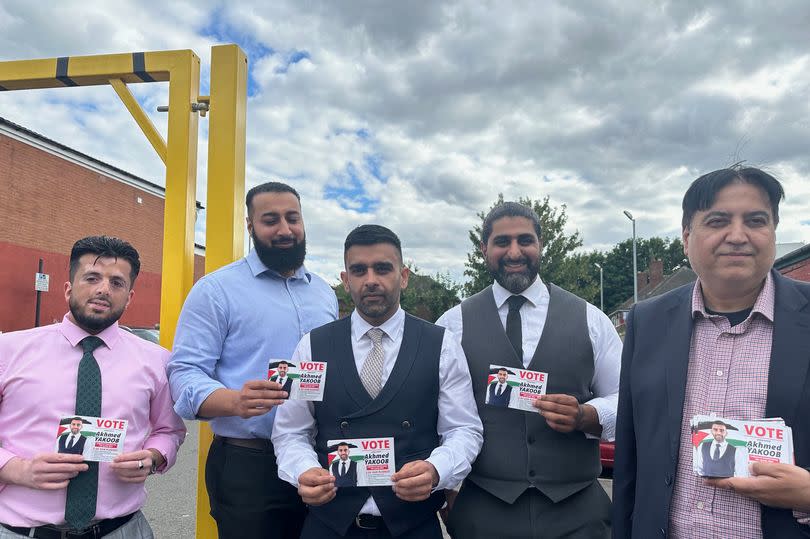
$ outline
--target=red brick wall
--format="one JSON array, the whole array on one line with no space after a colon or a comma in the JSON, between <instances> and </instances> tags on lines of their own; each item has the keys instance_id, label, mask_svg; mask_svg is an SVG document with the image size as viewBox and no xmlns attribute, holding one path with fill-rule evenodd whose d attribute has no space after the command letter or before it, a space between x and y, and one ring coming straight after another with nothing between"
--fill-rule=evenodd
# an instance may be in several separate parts
<instances>
[{"instance_id":1,"label":"red brick wall","mask_svg":"<svg viewBox=\"0 0 810 539\"><path fill-rule=\"evenodd\" d=\"M55 319L60 320L67 309L63 293L67 272L70 249L75 241L84 236L102 234L120 237L130 242L139 252L142 264L133 301L121 322L134 326L152 326L159 321L160 275L162 260L163 201L161 197L68 161L35 147L0 134L0 291L4 300L0 303L0 332L32 327L34 323L35 302L34 279L39 257L44 259L44 272L50 274L50 291L42 294L41 323L50 323ZM202 275L205 258L195 255L195 279Z\"/></svg>"},{"instance_id":2,"label":"red brick wall","mask_svg":"<svg viewBox=\"0 0 810 539\"><path fill-rule=\"evenodd\" d=\"M810 259L806 259L798 263L783 269L779 271L784 275L800 281L810 282Z\"/></svg>"}]
</instances>

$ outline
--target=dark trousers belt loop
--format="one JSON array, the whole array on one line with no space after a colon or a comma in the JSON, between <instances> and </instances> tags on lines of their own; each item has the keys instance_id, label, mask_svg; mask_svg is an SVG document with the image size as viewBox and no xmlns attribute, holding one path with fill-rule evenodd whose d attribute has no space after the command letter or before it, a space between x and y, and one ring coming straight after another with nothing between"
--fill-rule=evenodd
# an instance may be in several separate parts
<instances>
[{"instance_id":1,"label":"dark trousers belt loop","mask_svg":"<svg viewBox=\"0 0 810 539\"><path fill-rule=\"evenodd\" d=\"M214 439L219 440L224 444L239 447L260 450L265 451L272 450L273 447L271 441L266 439L252 438L253 439L234 438L216 435L215 434Z\"/></svg>"},{"instance_id":2,"label":"dark trousers belt loop","mask_svg":"<svg viewBox=\"0 0 810 539\"><path fill-rule=\"evenodd\" d=\"M33 528L21 527L16 527L1 523L3 527L17 534L27 537L31 537L39 539L98 539L113 532L131 520L135 513L115 518L102 520L83 530L73 531L60 529L54 526L48 525Z\"/></svg>"},{"instance_id":3,"label":"dark trousers belt loop","mask_svg":"<svg viewBox=\"0 0 810 539\"><path fill-rule=\"evenodd\" d=\"M385 528L385 524L381 516L372 515L368 514L359 514L355 519L354 523L357 528L365 530L374 530L381 529Z\"/></svg>"}]
</instances>

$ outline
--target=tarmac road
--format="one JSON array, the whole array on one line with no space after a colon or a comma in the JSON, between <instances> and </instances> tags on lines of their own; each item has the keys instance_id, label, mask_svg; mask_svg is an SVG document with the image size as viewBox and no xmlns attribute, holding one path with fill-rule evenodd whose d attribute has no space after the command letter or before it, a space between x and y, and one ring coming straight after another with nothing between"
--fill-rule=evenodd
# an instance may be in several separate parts
<instances>
[{"instance_id":1,"label":"tarmac road","mask_svg":"<svg viewBox=\"0 0 810 539\"><path fill-rule=\"evenodd\" d=\"M188 433L186 441L181 448L177 463L166 475L151 476L147 482L148 497L144 512L152 527L156 538L161 539L193 539L195 530L195 515L198 442L198 422L186 422ZM612 492L612 479L600 479L600 482L610 496Z\"/></svg>"}]
</instances>

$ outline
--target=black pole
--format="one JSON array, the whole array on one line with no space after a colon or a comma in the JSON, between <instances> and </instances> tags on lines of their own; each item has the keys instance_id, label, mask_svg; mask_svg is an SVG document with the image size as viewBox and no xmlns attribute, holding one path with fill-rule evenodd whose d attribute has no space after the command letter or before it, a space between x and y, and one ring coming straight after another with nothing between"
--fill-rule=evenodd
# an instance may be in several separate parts
<instances>
[{"instance_id":1,"label":"black pole","mask_svg":"<svg viewBox=\"0 0 810 539\"><path fill-rule=\"evenodd\" d=\"M41 291L37 289L36 294L35 321L35 327L39 327L40 316L41 296ZM43 259L39 258L38 271L39 274L43 273Z\"/></svg>"}]
</instances>

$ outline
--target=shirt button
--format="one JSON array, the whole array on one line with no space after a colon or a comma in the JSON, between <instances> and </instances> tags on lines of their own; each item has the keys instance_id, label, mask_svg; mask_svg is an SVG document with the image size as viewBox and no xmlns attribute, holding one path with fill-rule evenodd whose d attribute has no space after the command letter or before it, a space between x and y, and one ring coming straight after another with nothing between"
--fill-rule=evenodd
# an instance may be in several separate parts
<instances>
[{"instance_id":1,"label":"shirt button","mask_svg":"<svg viewBox=\"0 0 810 539\"><path fill-rule=\"evenodd\" d=\"M697 508L702 510L704 507L704 503L702 501L698 501L700 502L697 502Z\"/></svg>"},{"instance_id":2,"label":"shirt button","mask_svg":"<svg viewBox=\"0 0 810 539\"><path fill-rule=\"evenodd\" d=\"M340 424L340 428L342 429L346 429L349 425L347 421L342 421Z\"/></svg>"},{"instance_id":3,"label":"shirt button","mask_svg":"<svg viewBox=\"0 0 810 539\"><path fill-rule=\"evenodd\" d=\"M719 377L723 376L723 371L721 370L717 370L716 373L717 376Z\"/></svg>"}]
</instances>

